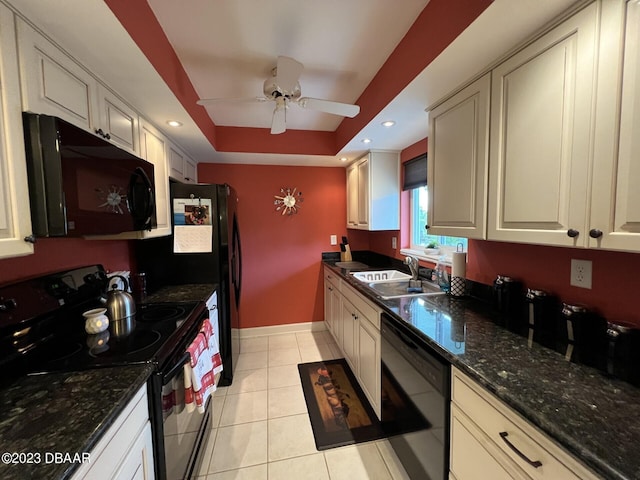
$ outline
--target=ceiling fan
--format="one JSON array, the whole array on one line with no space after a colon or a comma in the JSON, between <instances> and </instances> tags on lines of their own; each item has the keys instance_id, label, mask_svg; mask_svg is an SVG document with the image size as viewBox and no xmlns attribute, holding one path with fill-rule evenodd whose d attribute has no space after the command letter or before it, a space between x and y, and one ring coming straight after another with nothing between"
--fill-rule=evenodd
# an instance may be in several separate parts
<instances>
[{"instance_id":1,"label":"ceiling fan","mask_svg":"<svg viewBox=\"0 0 640 480\"><path fill-rule=\"evenodd\" d=\"M272 71L272 77L265 80L263 90L264 96L242 99L211 98L198 100L197 105L208 105L221 102L232 101L247 101L264 102L271 101L275 102L271 128L271 134L279 134L286 131L286 111L291 103L295 104L300 107L341 116L353 118L360 112L360 107L355 105L307 97L301 97L301 89L298 80L304 67L301 63L289 57L279 56L277 60L277 65Z\"/></svg>"}]
</instances>

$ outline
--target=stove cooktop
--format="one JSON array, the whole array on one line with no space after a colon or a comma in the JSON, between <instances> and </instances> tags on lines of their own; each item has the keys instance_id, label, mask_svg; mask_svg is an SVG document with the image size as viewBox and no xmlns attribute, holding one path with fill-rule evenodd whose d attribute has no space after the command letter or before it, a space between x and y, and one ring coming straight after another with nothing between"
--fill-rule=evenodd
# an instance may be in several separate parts
<instances>
[{"instance_id":1,"label":"stove cooktop","mask_svg":"<svg viewBox=\"0 0 640 480\"><path fill-rule=\"evenodd\" d=\"M0 380L19 374L52 371L73 370L151 362L161 367L174 356L183 354L189 339L195 337L200 321L207 310L204 302L162 302L138 304L136 314L124 320L111 322L107 331L94 335L86 334L82 312L102 306L99 299L106 288L104 269L96 265L50 275L0 287L0 363L3 373Z\"/></svg>"}]
</instances>

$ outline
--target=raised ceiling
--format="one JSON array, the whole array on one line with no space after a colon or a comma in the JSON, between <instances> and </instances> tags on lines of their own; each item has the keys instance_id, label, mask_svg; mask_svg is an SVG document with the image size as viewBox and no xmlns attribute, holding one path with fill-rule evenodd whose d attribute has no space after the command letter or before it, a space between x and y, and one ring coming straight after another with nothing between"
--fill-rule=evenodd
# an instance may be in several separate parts
<instances>
[{"instance_id":1,"label":"raised ceiling","mask_svg":"<svg viewBox=\"0 0 640 480\"><path fill-rule=\"evenodd\" d=\"M313 2L309 0L190 0L184 3L173 0L126 1L122 0L9 0L19 11L90 68L200 161L314 165L339 165L341 155L353 159L369 148L400 150L428 136L426 108L460 86L574 4L576 0L470 0L361 0ZM306 66L299 80L303 95L361 105L361 113L352 120L293 107L287 112L287 132L280 135L269 135L273 103L217 103L206 108L194 104L200 97L249 98L261 95L263 81L270 74L278 55L292 56ZM185 124L180 129L170 130L165 121L174 118ZM386 119L396 120L396 125L388 129L379 125ZM368 146L360 141L365 137L373 139Z\"/></svg>"}]
</instances>

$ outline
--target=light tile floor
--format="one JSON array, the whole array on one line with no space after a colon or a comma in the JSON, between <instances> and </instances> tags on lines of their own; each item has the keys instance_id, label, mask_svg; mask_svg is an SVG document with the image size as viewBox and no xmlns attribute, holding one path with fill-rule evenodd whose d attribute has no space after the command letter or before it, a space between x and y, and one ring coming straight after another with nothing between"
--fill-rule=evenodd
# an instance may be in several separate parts
<instances>
[{"instance_id":1,"label":"light tile floor","mask_svg":"<svg viewBox=\"0 0 640 480\"><path fill-rule=\"evenodd\" d=\"M316 449L296 364L342 357L329 331L282 334L241 339L241 352L232 386L218 388L213 398L214 419L198 480L404 480L408 478L388 442L384 440L331 449L320 452Z\"/></svg>"}]
</instances>

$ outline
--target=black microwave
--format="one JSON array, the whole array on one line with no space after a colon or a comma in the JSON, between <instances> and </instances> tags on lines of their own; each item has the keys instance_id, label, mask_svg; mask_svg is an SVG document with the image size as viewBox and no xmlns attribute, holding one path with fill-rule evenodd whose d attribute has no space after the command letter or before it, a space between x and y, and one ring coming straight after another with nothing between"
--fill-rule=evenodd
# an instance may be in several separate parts
<instances>
[{"instance_id":1,"label":"black microwave","mask_svg":"<svg viewBox=\"0 0 640 480\"><path fill-rule=\"evenodd\" d=\"M33 235L41 237L101 235L153 229L157 225L155 204L154 165L97 136L56 117L25 112L23 116L29 191Z\"/></svg>"}]
</instances>

